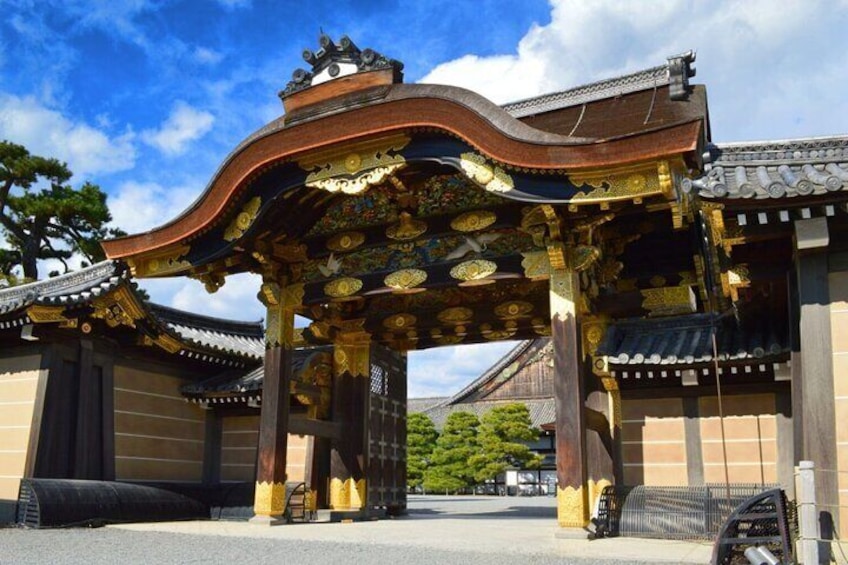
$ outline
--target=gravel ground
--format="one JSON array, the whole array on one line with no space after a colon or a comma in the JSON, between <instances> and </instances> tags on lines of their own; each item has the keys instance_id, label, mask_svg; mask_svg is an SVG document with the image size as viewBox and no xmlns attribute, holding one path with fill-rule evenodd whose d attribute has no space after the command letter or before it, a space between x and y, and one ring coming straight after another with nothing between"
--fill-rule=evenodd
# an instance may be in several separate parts
<instances>
[{"instance_id":1,"label":"gravel ground","mask_svg":"<svg viewBox=\"0 0 848 565\"><path fill-rule=\"evenodd\" d=\"M440 564L482 565L557 564L605 564L679 562L702 563L700 548L658 541L649 546L618 543L614 540L556 539L554 500L545 498L451 497L413 497L410 501L410 515L401 519L345 524L302 524L269 528L238 522L215 521L125 525L94 529L26 530L14 528L0 529L0 564L56 563L61 564L156 564L160 563L203 564L349 564L435 565Z\"/></svg>"}]
</instances>

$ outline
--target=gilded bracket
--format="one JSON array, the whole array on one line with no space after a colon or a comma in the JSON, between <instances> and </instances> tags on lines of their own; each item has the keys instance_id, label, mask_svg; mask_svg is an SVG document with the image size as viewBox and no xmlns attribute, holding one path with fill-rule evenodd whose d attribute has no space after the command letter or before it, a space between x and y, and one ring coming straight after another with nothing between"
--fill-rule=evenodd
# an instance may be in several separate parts
<instances>
[{"instance_id":1,"label":"gilded bracket","mask_svg":"<svg viewBox=\"0 0 848 565\"><path fill-rule=\"evenodd\" d=\"M695 295L690 286L674 286L672 287L667 287L644 289L640 291L643 297L642 308L648 311L650 317L665 316L694 313L697 308Z\"/></svg>"},{"instance_id":2,"label":"gilded bracket","mask_svg":"<svg viewBox=\"0 0 848 565\"><path fill-rule=\"evenodd\" d=\"M370 357L371 335L364 330L364 320L350 320L342 323L334 342L333 361L333 370L335 375L341 375L347 373L355 377L370 377Z\"/></svg>"},{"instance_id":3,"label":"gilded bracket","mask_svg":"<svg viewBox=\"0 0 848 565\"><path fill-rule=\"evenodd\" d=\"M302 304L305 293L303 284L293 284L282 287L278 283L267 282L262 285L259 295L260 300L265 304L267 309L266 328L266 347L269 348L282 346L287 349L294 348L296 339L294 325L294 316L297 310Z\"/></svg>"}]
</instances>

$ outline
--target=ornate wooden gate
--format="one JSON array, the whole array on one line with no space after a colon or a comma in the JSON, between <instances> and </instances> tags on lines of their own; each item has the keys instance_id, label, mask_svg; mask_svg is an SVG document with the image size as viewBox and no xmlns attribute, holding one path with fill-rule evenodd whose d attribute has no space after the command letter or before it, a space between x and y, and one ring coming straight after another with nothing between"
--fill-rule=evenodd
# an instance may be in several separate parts
<instances>
[{"instance_id":1,"label":"ornate wooden gate","mask_svg":"<svg viewBox=\"0 0 848 565\"><path fill-rule=\"evenodd\" d=\"M402 513L406 507L406 399L407 395L406 378L406 355L381 347L373 347L372 354L369 401L368 406L368 482L367 507L372 508L384 507L390 513Z\"/></svg>"}]
</instances>

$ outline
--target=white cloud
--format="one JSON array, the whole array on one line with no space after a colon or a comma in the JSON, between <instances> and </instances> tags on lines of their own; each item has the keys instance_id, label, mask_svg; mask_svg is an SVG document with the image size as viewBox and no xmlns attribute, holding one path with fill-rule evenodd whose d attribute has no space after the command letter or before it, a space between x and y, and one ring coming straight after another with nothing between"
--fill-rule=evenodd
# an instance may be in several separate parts
<instances>
[{"instance_id":1,"label":"white cloud","mask_svg":"<svg viewBox=\"0 0 848 565\"><path fill-rule=\"evenodd\" d=\"M170 301L170 305L175 308L196 312L211 316L237 320L256 321L265 317L264 308L257 298L257 294L261 285L261 276L247 273L227 277L225 285L212 295L207 293L201 282L190 279L185 279L182 285L173 295Z\"/></svg>"},{"instance_id":2,"label":"white cloud","mask_svg":"<svg viewBox=\"0 0 848 565\"><path fill-rule=\"evenodd\" d=\"M151 182L126 181L109 195L108 205L113 217L112 225L132 234L150 230L176 217L196 199L202 188L202 184L167 187Z\"/></svg>"},{"instance_id":3,"label":"white cloud","mask_svg":"<svg viewBox=\"0 0 848 565\"><path fill-rule=\"evenodd\" d=\"M0 93L0 138L24 145L34 154L57 158L67 162L72 171L78 176L89 177L97 174L121 171L134 167L137 153L134 143L134 135L130 132L112 137L103 131L87 124L73 121L59 112L43 106L32 97L20 97Z\"/></svg>"},{"instance_id":4,"label":"white cloud","mask_svg":"<svg viewBox=\"0 0 848 565\"><path fill-rule=\"evenodd\" d=\"M187 150L190 143L200 138L210 131L214 122L214 117L210 113L198 110L182 101L177 101L174 105L169 116L159 129L153 130L146 130L141 134L144 141L167 155L174 156L182 154Z\"/></svg>"},{"instance_id":5,"label":"white cloud","mask_svg":"<svg viewBox=\"0 0 848 565\"><path fill-rule=\"evenodd\" d=\"M221 61L223 55L219 52L209 48L201 47L197 47L194 51L194 58L200 63L213 65Z\"/></svg>"},{"instance_id":6,"label":"white cloud","mask_svg":"<svg viewBox=\"0 0 848 565\"><path fill-rule=\"evenodd\" d=\"M710 96L713 130L718 141L758 138L777 138L848 132L848 102L841 79L847 59L840 24L846 22L846 3L838 4L810 0L781 2L778 10L770 0L727 0L723 2L693 2L685 0L645 3L598 0L590 2L553 0L550 24L531 27L516 47L515 53L486 57L468 55L437 66L421 82L452 84L474 90L499 103L530 97L662 64L668 56L698 48L698 82L706 84Z\"/></svg>"},{"instance_id":7,"label":"white cloud","mask_svg":"<svg viewBox=\"0 0 848 565\"><path fill-rule=\"evenodd\" d=\"M421 351L410 351L408 358L408 397L428 397L453 395L501 359L504 354L516 346L517 342L496 342L446 347Z\"/></svg>"}]
</instances>

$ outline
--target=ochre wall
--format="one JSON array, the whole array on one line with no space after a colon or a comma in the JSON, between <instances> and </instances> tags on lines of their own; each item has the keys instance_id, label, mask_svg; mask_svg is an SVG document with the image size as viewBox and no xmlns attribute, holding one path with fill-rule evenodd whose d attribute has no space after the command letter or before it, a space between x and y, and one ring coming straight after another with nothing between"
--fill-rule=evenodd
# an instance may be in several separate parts
<instances>
[{"instance_id":1,"label":"ochre wall","mask_svg":"<svg viewBox=\"0 0 848 565\"><path fill-rule=\"evenodd\" d=\"M831 321L835 407L835 424L837 447L839 502L841 506L839 520L842 539L848 538L848 349L848 271L829 274L831 309Z\"/></svg>"},{"instance_id":2,"label":"ochre wall","mask_svg":"<svg viewBox=\"0 0 848 565\"><path fill-rule=\"evenodd\" d=\"M3 359L0 375L0 514L17 500L20 482L26 471L27 454L31 433L31 429L40 373L39 367L41 359L40 354Z\"/></svg>"},{"instance_id":3,"label":"ochre wall","mask_svg":"<svg viewBox=\"0 0 848 565\"><path fill-rule=\"evenodd\" d=\"M682 399L677 398L647 400L643 399L622 400L622 450L624 470L624 483L630 485L668 485L681 486L687 484L687 469L685 436Z\"/></svg>"},{"instance_id":4,"label":"ochre wall","mask_svg":"<svg viewBox=\"0 0 848 565\"><path fill-rule=\"evenodd\" d=\"M254 481L260 418L256 416L231 416L223 418L221 449L221 481ZM288 438L287 459L287 481L304 481L307 445L308 437L289 434Z\"/></svg>"},{"instance_id":5,"label":"ochre wall","mask_svg":"<svg viewBox=\"0 0 848 565\"><path fill-rule=\"evenodd\" d=\"M774 394L769 393L750 395L723 395L722 399L729 482L734 483L777 483L777 439ZM705 483L725 483L725 475L723 449L717 397L700 397L699 402L700 428L704 469Z\"/></svg>"},{"instance_id":6,"label":"ochre wall","mask_svg":"<svg viewBox=\"0 0 848 565\"><path fill-rule=\"evenodd\" d=\"M114 369L115 431L115 464L117 480L163 481L181 481L200 482L202 477L205 430L205 411L194 404L187 403L178 390L183 381L176 377L156 373L152 371L116 365Z\"/></svg>"},{"instance_id":7,"label":"ochre wall","mask_svg":"<svg viewBox=\"0 0 848 565\"><path fill-rule=\"evenodd\" d=\"M622 449L625 485L686 486L689 482L689 466L692 454L687 453L687 446L683 400L679 398L661 398L657 399L626 399L622 401ZM729 480L735 483L777 483L777 444L774 394L728 395L723 397L723 405ZM704 483L724 483L725 475L720 422L716 397L700 397L698 401L698 422Z\"/></svg>"}]
</instances>

